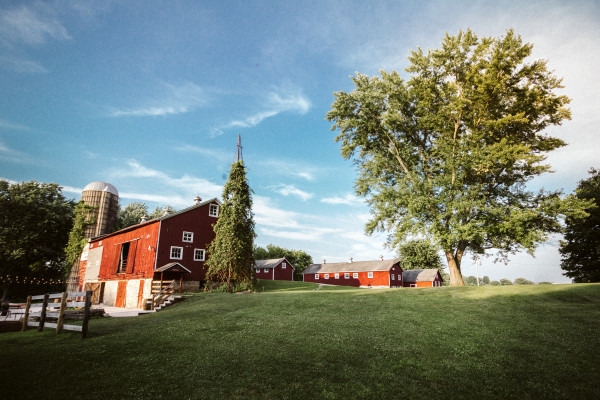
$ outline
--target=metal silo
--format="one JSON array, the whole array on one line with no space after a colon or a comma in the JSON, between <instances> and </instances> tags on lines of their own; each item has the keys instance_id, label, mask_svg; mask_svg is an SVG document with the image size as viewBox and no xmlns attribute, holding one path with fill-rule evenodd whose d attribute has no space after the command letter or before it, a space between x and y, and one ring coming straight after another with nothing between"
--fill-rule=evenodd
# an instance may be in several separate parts
<instances>
[{"instance_id":1,"label":"metal silo","mask_svg":"<svg viewBox=\"0 0 600 400\"><path fill-rule=\"evenodd\" d=\"M118 210L118 203L119 195L117 189L110 183L100 181L92 182L85 186L82 193L82 199L85 204L96 207L93 213L96 213L96 224L86 227L85 238L89 238L99 236L105 234L110 233L115 224Z\"/></svg>"}]
</instances>

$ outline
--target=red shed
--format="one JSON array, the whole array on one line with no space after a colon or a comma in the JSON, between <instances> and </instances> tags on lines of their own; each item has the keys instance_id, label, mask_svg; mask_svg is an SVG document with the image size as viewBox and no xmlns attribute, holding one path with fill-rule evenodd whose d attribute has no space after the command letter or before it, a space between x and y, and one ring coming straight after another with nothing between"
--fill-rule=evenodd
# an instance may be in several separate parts
<instances>
[{"instance_id":1,"label":"red shed","mask_svg":"<svg viewBox=\"0 0 600 400\"><path fill-rule=\"evenodd\" d=\"M212 225L218 220L220 202L216 199L211 199L180 211L168 214L160 218L138 224L113 233L90 239L83 252L80 265L79 282L79 289L94 290L94 300L109 305L131 308L141 308L145 299L151 297L153 284L160 287L162 281L175 281L180 290L198 290L205 279L207 250L215 235Z\"/></svg>"},{"instance_id":2,"label":"red shed","mask_svg":"<svg viewBox=\"0 0 600 400\"><path fill-rule=\"evenodd\" d=\"M391 288L402 287L402 270L399 260L378 260L376 261L365 261L342 263L334 263L312 264L303 271L303 281L327 284L375 288Z\"/></svg>"},{"instance_id":3,"label":"red shed","mask_svg":"<svg viewBox=\"0 0 600 400\"><path fill-rule=\"evenodd\" d=\"M442 285L443 279L438 269L417 269L415 270L407 270L403 272L403 277L404 287L441 287Z\"/></svg>"},{"instance_id":4,"label":"red shed","mask_svg":"<svg viewBox=\"0 0 600 400\"><path fill-rule=\"evenodd\" d=\"M293 281L294 269L291 263L284 258L278 258L280 259L258 260L256 261L253 268L258 279L271 280L282 280Z\"/></svg>"}]
</instances>

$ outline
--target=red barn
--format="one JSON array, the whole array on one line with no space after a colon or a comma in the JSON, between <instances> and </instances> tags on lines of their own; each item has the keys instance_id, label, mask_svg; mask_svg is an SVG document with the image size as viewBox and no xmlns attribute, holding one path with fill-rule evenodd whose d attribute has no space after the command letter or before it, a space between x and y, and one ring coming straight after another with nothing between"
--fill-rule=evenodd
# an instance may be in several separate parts
<instances>
[{"instance_id":1,"label":"red barn","mask_svg":"<svg viewBox=\"0 0 600 400\"><path fill-rule=\"evenodd\" d=\"M404 287L438 287L442 286L443 279L438 269L417 269L415 270L407 270L403 272L403 277Z\"/></svg>"},{"instance_id":2,"label":"red barn","mask_svg":"<svg viewBox=\"0 0 600 400\"><path fill-rule=\"evenodd\" d=\"M141 308L145 299L151 298L153 282L172 281L176 281L180 290L198 290L205 279L207 250L215 235L212 225L218 220L220 203L217 199L212 199L177 212L170 213L160 218L138 224L113 233L90 239L81 257L79 277L79 290L94 290L95 301L119 307Z\"/></svg>"},{"instance_id":3,"label":"red barn","mask_svg":"<svg viewBox=\"0 0 600 400\"><path fill-rule=\"evenodd\" d=\"M291 263L284 258L278 258L280 259L258 260L256 261L253 267L257 278L267 280L282 280L293 281L294 269Z\"/></svg>"},{"instance_id":4,"label":"red barn","mask_svg":"<svg viewBox=\"0 0 600 400\"><path fill-rule=\"evenodd\" d=\"M360 287L379 288L388 288L403 287L402 272L399 260L379 260L375 261L365 261L342 263L334 263L312 264L303 271L303 282L309 282Z\"/></svg>"}]
</instances>

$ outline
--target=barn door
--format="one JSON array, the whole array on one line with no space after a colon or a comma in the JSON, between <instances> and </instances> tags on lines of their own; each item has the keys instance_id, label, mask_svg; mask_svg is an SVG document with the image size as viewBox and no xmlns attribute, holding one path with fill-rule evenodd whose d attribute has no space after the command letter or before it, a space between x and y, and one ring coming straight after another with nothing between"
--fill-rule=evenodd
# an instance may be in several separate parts
<instances>
[{"instance_id":1,"label":"barn door","mask_svg":"<svg viewBox=\"0 0 600 400\"><path fill-rule=\"evenodd\" d=\"M100 302L100 290L101 284L99 283L86 283L85 288L86 291L91 290L92 292L92 304L99 304Z\"/></svg>"},{"instance_id":2,"label":"barn door","mask_svg":"<svg viewBox=\"0 0 600 400\"><path fill-rule=\"evenodd\" d=\"M116 300L115 305L117 307L125 307L126 293L127 281L119 281L118 284Z\"/></svg>"},{"instance_id":3,"label":"barn door","mask_svg":"<svg viewBox=\"0 0 600 400\"><path fill-rule=\"evenodd\" d=\"M138 293L138 297L137 308L143 308L143 303L144 285L145 281L142 279L140 281Z\"/></svg>"}]
</instances>

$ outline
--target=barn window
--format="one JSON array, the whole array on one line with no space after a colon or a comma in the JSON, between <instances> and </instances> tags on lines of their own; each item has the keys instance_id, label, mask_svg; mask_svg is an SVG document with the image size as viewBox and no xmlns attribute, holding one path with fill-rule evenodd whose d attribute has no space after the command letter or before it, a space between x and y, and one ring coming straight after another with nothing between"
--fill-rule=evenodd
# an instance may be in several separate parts
<instances>
[{"instance_id":1,"label":"barn window","mask_svg":"<svg viewBox=\"0 0 600 400\"><path fill-rule=\"evenodd\" d=\"M185 242L193 242L193 232L188 232L184 231L182 241Z\"/></svg>"},{"instance_id":2,"label":"barn window","mask_svg":"<svg viewBox=\"0 0 600 400\"><path fill-rule=\"evenodd\" d=\"M205 250L203 249L195 249L194 252L194 261L205 261Z\"/></svg>"},{"instance_id":3,"label":"barn window","mask_svg":"<svg viewBox=\"0 0 600 400\"><path fill-rule=\"evenodd\" d=\"M315 279L319 279L319 274L315 274Z\"/></svg>"},{"instance_id":4,"label":"barn window","mask_svg":"<svg viewBox=\"0 0 600 400\"><path fill-rule=\"evenodd\" d=\"M130 244L131 243L127 242L122 244L121 249L118 267L117 269L117 273L125 273L126 271L128 259L128 255L130 247Z\"/></svg>"},{"instance_id":5,"label":"barn window","mask_svg":"<svg viewBox=\"0 0 600 400\"><path fill-rule=\"evenodd\" d=\"M335 279L339 279L339 273L335 273Z\"/></svg>"},{"instance_id":6,"label":"barn window","mask_svg":"<svg viewBox=\"0 0 600 400\"><path fill-rule=\"evenodd\" d=\"M171 246L170 258L173 259L181 260L182 258L183 248L181 247Z\"/></svg>"},{"instance_id":7,"label":"barn window","mask_svg":"<svg viewBox=\"0 0 600 400\"><path fill-rule=\"evenodd\" d=\"M349 273L345 273L344 276L345 279L349 279L350 275Z\"/></svg>"},{"instance_id":8,"label":"barn window","mask_svg":"<svg viewBox=\"0 0 600 400\"><path fill-rule=\"evenodd\" d=\"M324 279L329 279L329 274L324 274Z\"/></svg>"},{"instance_id":9,"label":"barn window","mask_svg":"<svg viewBox=\"0 0 600 400\"><path fill-rule=\"evenodd\" d=\"M391 274L391 280L395 280L395 275L393 274Z\"/></svg>"},{"instance_id":10,"label":"barn window","mask_svg":"<svg viewBox=\"0 0 600 400\"><path fill-rule=\"evenodd\" d=\"M284 261L282 264L282 269L286 269L286 264Z\"/></svg>"},{"instance_id":11,"label":"barn window","mask_svg":"<svg viewBox=\"0 0 600 400\"><path fill-rule=\"evenodd\" d=\"M368 278L373 278L373 272L368 272Z\"/></svg>"},{"instance_id":12,"label":"barn window","mask_svg":"<svg viewBox=\"0 0 600 400\"><path fill-rule=\"evenodd\" d=\"M267 273L269 271L267 270L269 269L265 268L264 267L263 272Z\"/></svg>"},{"instance_id":13,"label":"barn window","mask_svg":"<svg viewBox=\"0 0 600 400\"><path fill-rule=\"evenodd\" d=\"M358 273L353 273L353 277L354 279L358 279Z\"/></svg>"},{"instance_id":14,"label":"barn window","mask_svg":"<svg viewBox=\"0 0 600 400\"><path fill-rule=\"evenodd\" d=\"M215 204L210 204L209 211L209 216L214 217L218 217L219 211L219 206Z\"/></svg>"},{"instance_id":15,"label":"barn window","mask_svg":"<svg viewBox=\"0 0 600 400\"><path fill-rule=\"evenodd\" d=\"M416 287L417 285L412 283L411 282L410 287Z\"/></svg>"}]
</instances>

